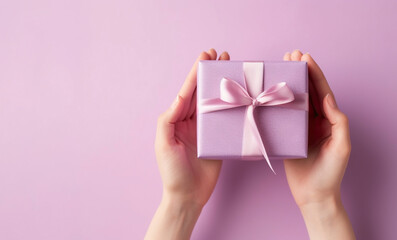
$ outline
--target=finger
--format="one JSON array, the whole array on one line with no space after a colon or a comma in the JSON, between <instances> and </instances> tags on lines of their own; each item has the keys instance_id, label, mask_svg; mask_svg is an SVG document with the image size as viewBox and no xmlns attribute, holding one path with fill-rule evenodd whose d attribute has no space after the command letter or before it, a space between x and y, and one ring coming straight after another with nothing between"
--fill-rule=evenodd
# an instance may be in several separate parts
<instances>
[{"instance_id":1,"label":"finger","mask_svg":"<svg viewBox=\"0 0 397 240\"><path fill-rule=\"evenodd\" d=\"M302 56L302 60L307 62L308 66L309 76L309 80L311 81L314 88L316 92L317 97L317 101L321 104L317 104L321 107L322 111L319 112L321 112L325 117L324 110L321 103L327 94L331 94L333 98L334 96L324 75L320 68L311 56L310 54L306 54Z\"/></svg>"},{"instance_id":2,"label":"finger","mask_svg":"<svg viewBox=\"0 0 397 240\"><path fill-rule=\"evenodd\" d=\"M309 88L309 119L311 119L317 116L317 113L315 109L313 101L310 95L310 85Z\"/></svg>"},{"instance_id":3,"label":"finger","mask_svg":"<svg viewBox=\"0 0 397 240\"><path fill-rule=\"evenodd\" d=\"M193 96L190 104L189 111L186 118L189 119L187 118L192 118L193 115L196 110L197 98L197 87L195 91L193 94Z\"/></svg>"},{"instance_id":4,"label":"finger","mask_svg":"<svg viewBox=\"0 0 397 240\"><path fill-rule=\"evenodd\" d=\"M323 102L324 109L326 117L332 126L331 131L331 139L330 144L334 146L338 154L348 155L350 153L351 145L350 141L349 128L348 119L344 113L340 111L336 104L335 100L331 94L327 94Z\"/></svg>"},{"instance_id":5,"label":"finger","mask_svg":"<svg viewBox=\"0 0 397 240\"><path fill-rule=\"evenodd\" d=\"M189 111L186 118L194 118L195 116L197 100L197 88L193 95L192 100L190 104ZM218 61L219 60L230 60L230 57L228 53L227 52L223 52L219 57Z\"/></svg>"},{"instance_id":6,"label":"finger","mask_svg":"<svg viewBox=\"0 0 397 240\"><path fill-rule=\"evenodd\" d=\"M170 140L174 139L174 136L175 124L178 120L179 117L182 112L184 104L184 99L178 95L177 97L171 106L163 113L162 113L158 119L157 128L157 138L161 139Z\"/></svg>"},{"instance_id":7,"label":"finger","mask_svg":"<svg viewBox=\"0 0 397 240\"><path fill-rule=\"evenodd\" d=\"M224 51L226 52L224 52L220 55L218 60L230 60L230 56L229 56L228 52Z\"/></svg>"},{"instance_id":8,"label":"finger","mask_svg":"<svg viewBox=\"0 0 397 240\"><path fill-rule=\"evenodd\" d=\"M313 84L313 80L312 82L309 75L309 99L311 102L312 106L314 109L314 115L318 115L323 116L322 105L322 101L319 100L317 92ZM311 56L307 53L302 55L301 60L307 62L308 57L310 57ZM308 67L309 69L309 66Z\"/></svg>"},{"instance_id":9,"label":"finger","mask_svg":"<svg viewBox=\"0 0 397 240\"><path fill-rule=\"evenodd\" d=\"M194 92L197 85L197 70L198 62L201 60L210 60L211 56L206 52L202 52L197 59L194 64L185 81L178 95L180 95L185 101L186 102L190 103L191 100ZM180 114L179 120L181 120L185 119L189 109L190 104L185 104L188 106L184 106L184 108L181 115Z\"/></svg>"},{"instance_id":10,"label":"finger","mask_svg":"<svg viewBox=\"0 0 397 240\"><path fill-rule=\"evenodd\" d=\"M291 60L294 61L301 61L302 54L300 50L297 49L293 51L291 55Z\"/></svg>"},{"instance_id":11,"label":"finger","mask_svg":"<svg viewBox=\"0 0 397 240\"><path fill-rule=\"evenodd\" d=\"M191 97L189 107L187 109L187 113L185 114L183 119L180 120L187 119L191 118L193 113L196 109L196 87L194 91L194 92ZM207 51L206 51L210 57L209 61L210 60L216 60L217 54L216 50L212 48L211 48Z\"/></svg>"},{"instance_id":12,"label":"finger","mask_svg":"<svg viewBox=\"0 0 397 240\"><path fill-rule=\"evenodd\" d=\"M215 49L211 48L206 52L210 55L210 60L216 60L217 56L217 51L216 53Z\"/></svg>"},{"instance_id":13,"label":"finger","mask_svg":"<svg viewBox=\"0 0 397 240\"><path fill-rule=\"evenodd\" d=\"M284 61L291 61L291 53L290 52L286 52L283 58Z\"/></svg>"},{"instance_id":14,"label":"finger","mask_svg":"<svg viewBox=\"0 0 397 240\"><path fill-rule=\"evenodd\" d=\"M312 101L311 97L310 95L312 94L309 94L309 117L312 118L316 115L316 112L313 105L314 105ZM283 57L283 60L286 61L291 61L291 54L290 52L286 52ZM296 52L294 58L296 59L300 57L298 56L296 56ZM311 89L309 85L309 92L310 92L310 88Z\"/></svg>"},{"instance_id":15,"label":"finger","mask_svg":"<svg viewBox=\"0 0 397 240\"><path fill-rule=\"evenodd\" d=\"M323 105L322 104L319 99L315 88L314 87L313 83L312 83L309 78L309 99L314 110L314 114L317 115L323 116L323 113L321 105Z\"/></svg>"}]
</instances>

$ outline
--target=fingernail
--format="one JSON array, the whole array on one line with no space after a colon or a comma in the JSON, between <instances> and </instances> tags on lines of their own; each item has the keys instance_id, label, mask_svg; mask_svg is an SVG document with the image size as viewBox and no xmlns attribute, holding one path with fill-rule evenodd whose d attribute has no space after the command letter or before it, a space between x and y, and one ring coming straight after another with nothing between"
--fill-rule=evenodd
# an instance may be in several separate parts
<instances>
[{"instance_id":1,"label":"fingernail","mask_svg":"<svg viewBox=\"0 0 397 240\"><path fill-rule=\"evenodd\" d=\"M327 97L328 104L333 108L337 108L337 106L335 100L332 96L331 94L327 94L326 98Z\"/></svg>"}]
</instances>

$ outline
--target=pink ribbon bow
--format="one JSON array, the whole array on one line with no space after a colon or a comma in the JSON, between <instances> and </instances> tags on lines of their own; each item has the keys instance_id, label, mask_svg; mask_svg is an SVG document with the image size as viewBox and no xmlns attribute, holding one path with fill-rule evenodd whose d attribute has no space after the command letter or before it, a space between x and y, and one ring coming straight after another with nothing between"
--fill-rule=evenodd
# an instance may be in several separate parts
<instances>
[{"instance_id":1,"label":"pink ribbon bow","mask_svg":"<svg viewBox=\"0 0 397 240\"><path fill-rule=\"evenodd\" d=\"M245 124L249 124L257 144L257 145L272 171L275 173L270 162L257 126L254 117L253 112L256 107L273 106L281 105L293 102L295 98L294 94L285 82L281 82L260 93L256 98L251 97L245 88L233 80L222 78L220 85L220 98L208 99L203 99L200 109L200 113L204 113L228 109L244 106L247 106L246 119Z\"/></svg>"}]
</instances>

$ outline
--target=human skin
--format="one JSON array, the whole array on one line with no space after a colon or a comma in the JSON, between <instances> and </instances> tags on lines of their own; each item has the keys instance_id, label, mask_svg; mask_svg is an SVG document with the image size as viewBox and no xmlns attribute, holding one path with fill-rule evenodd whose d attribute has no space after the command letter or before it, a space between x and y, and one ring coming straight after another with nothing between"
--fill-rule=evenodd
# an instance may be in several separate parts
<instances>
[{"instance_id":1,"label":"human skin","mask_svg":"<svg viewBox=\"0 0 397 240\"><path fill-rule=\"evenodd\" d=\"M294 198L303 215L311 239L354 239L354 234L350 222L340 199L340 185L348 160L350 152L350 142L347 118L337 107L330 89L320 69L309 54L303 54L297 50L291 54L287 53L283 59L287 61L307 61L309 70L311 108L309 112L309 153L307 159L284 160L287 179ZM189 239L198 218L203 208L209 199L215 187L222 164L221 160L206 160L197 158L196 125L196 106L197 66L199 60L217 60L217 53L213 48L200 54L177 96L174 102L158 119L155 147L156 157L163 184L163 193L161 202L146 233L145 239ZM223 52L218 60L230 60L228 52Z\"/></svg>"},{"instance_id":2,"label":"human skin","mask_svg":"<svg viewBox=\"0 0 397 240\"><path fill-rule=\"evenodd\" d=\"M222 164L221 160L206 160L197 158L196 117L196 104L197 68L199 60L216 60L217 54L213 48L205 52L202 52L194 64L175 100L171 107L162 114L158 119L155 147L157 161L163 183L163 193L161 202L153 218L146 235L145 239L189 239L195 224L200 214L202 209L212 194L218 178ZM227 52L223 52L220 56L218 60L229 60L229 56Z\"/></svg>"},{"instance_id":3,"label":"human skin","mask_svg":"<svg viewBox=\"0 0 397 240\"><path fill-rule=\"evenodd\" d=\"M283 56L285 61L306 61L308 66L309 76L309 93L310 97L309 120L309 147L308 158L302 159L290 159L284 160L285 170L287 178L291 191L296 203L300 209L306 224L310 239L355 239L354 232L341 200L340 187L349 159L351 148L348 119L344 113L339 110L332 92L321 69L309 54L302 54L298 49L291 53L287 53Z\"/></svg>"}]
</instances>

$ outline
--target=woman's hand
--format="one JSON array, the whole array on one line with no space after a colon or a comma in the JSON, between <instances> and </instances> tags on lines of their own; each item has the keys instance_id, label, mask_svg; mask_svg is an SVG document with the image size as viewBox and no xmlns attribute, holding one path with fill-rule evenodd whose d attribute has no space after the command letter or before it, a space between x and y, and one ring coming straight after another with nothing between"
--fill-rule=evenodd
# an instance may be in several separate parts
<instances>
[{"instance_id":1,"label":"woman's hand","mask_svg":"<svg viewBox=\"0 0 397 240\"><path fill-rule=\"evenodd\" d=\"M308 158L304 159L292 159L284 160L285 169L288 181L292 194L304 217L311 239L354 239L354 234L349 220L341 202L340 189L341 182L348 162L351 149L348 120L345 114L339 110L332 92L320 68L309 54L302 54L299 50L295 50L292 54L286 53L284 57L284 61L306 61L308 65L309 77L310 106L309 113L309 147Z\"/></svg>"},{"instance_id":2,"label":"woman's hand","mask_svg":"<svg viewBox=\"0 0 397 240\"><path fill-rule=\"evenodd\" d=\"M220 171L223 162L219 160L205 160L197 158L196 104L197 68L199 60L216 60L217 54L213 48L205 52L201 53L187 77L173 104L158 119L155 147L156 156L163 183L163 194L162 201L154 217L146 235L146 239L188 239L191 233L203 206L207 203L215 187ZM220 55L219 60L229 60L228 52L224 52Z\"/></svg>"}]
</instances>

